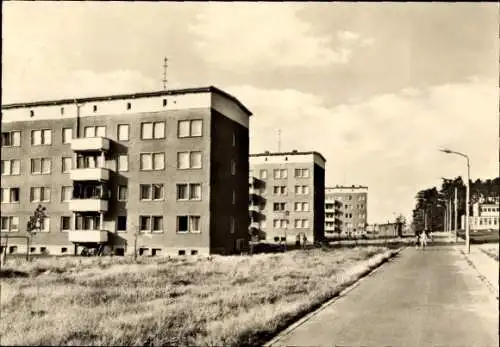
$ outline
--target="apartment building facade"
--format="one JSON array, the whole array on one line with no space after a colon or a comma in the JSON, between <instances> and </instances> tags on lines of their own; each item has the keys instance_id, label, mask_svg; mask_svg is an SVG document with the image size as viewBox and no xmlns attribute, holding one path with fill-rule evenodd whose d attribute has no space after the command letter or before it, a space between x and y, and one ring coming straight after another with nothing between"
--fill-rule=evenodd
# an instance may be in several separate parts
<instances>
[{"instance_id":1,"label":"apartment building facade","mask_svg":"<svg viewBox=\"0 0 500 347\"><path fill-rule=\"evenodd\" d=\"M469 224L470 230L475 231L498 231L500 224L500 205L498 201L482 201L475 202L472 206L472 213L469 217ZM465 226L465 215L461 215L461 225Z\"/></svg>"},{"instance_id":2,"label":"apartment building facade","mask_svg":"<svg viewBox=\"0 0 500 347\"><path fill-rule=\"evenodd\" d=\"M106 247L116 254L129 254L139 248L139 254L161 255L232 254L244 248L248 237L248 182L249 120L251 112L234 97L214 87L207 87L157 92L2 105L2 150L1 166L2 209L1 235L26 235L26 223L39 203L46 208L47 217L31 240L33 253L68 254L78 253L85 247ZM22 240L9 239L9 252L26 252L26 247Z\"/></svg>"},{"instance_id":3,"label":"apartment building facade","mask_svg":"<svg viewBox=\"0 0 500 347\"><path fill-rule=\"evenodd\" d=\"M320 153L292 151L288 152L273 153L267 152L250 155L249 203L250 225L250 232L255 239L265 240L272 243L303 244L304 240L308 244L324 241L324 200L325 168L326 160Z\"/></svg>"},{"instance_id":4,"label":"apartment building facade","mask_svg":"<svg viewBox=\"0 0 500 347\"><path fill-rule=\"evenodd\" d=\"M337 186L333 187L327 187L325 190L325 231L327 235L338 236L358 236L366 233L367 217L368 187L364 186Z\"/></svg>"}]
</instances>

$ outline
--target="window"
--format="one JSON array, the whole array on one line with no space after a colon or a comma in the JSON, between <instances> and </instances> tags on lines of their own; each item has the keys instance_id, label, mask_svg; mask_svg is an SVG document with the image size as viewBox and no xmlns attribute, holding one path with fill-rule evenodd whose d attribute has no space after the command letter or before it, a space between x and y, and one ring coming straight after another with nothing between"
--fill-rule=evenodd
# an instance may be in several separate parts
<instances>
[{"instance_id":1,"label":"window","mask_svg":"<svg viewBox=\"0 0 500 347\"><path fill-rule=\"evenodd\" d=\"M287 177L287 170L285 169L275 169L274 172L274 178L277 179L286 179Z\"/></svg>"},{"instance_id":2,"label":"window","mask_svg":"<svg viewBox=\"0 0 500 347\"><path fill-rule=\"evenodd\" d=\"M62 216L61 219L61 231L66 231L71 229L71 218L68 216Z\"/></svg>"},{"instance_id":3,"label":"window","mask_svg":"<svg viewBox=\"0 0 500 347\"><path fill-rule=\"evenodd\" d=\"M1 188L1 203L19 203L20 201L20 188L16 187L17 188Z\"/></svg>"},{"instance_id":4,"label":"window","mask_svg":"<svg viewBox=\"0 0 500 347\"><path fill-rule=\"evenodd\" d=\"M97 137L105 137L106 135L106 127L104 126L89 126L84 128L84 137L88 138Z\"/></svg>"},{"instance_id":5,"label":"window","mask_svg":"<svg viewBox=\"0 0 500 347\"><path fill-rule=\"evenodd\" d=\"M198 250L191 250L191 255L197 255L198 254Z\"/></svg>"},{"instance_id":6,"label":"window","mask_svg":"<svg viewBox=\"0 0 500 347\"><path fill-rule=\"evenodd\" d=\"M49 202L51 197L51 188L47 187L32 187L30 193L30 201L33 202Z\"/></svg>"},{"instance_id":7,"label":"window","mask_svg":"<svg viewBox=\"0 0 500 347\"><path fill-rule=\"evenodd\" d=\"M127 110L130 110L131 108L131 103L129 102L127 102L126 107Z\"/></svg>"},{"instance_id":8,"label":"window","mask_svg":"<svg viewBox=\"0 0 500 347\"><path fill-rule=\"evenodd\" d=\"M177 216L177 232L180 233L199 233L201 229L200 228L200 216Z\"/></svg>"},{"instance_id":9,"label":"window","mask_svg":"<svg viewBox=\"0 0 500 347\"><path fill-rule=\"evenodd\" d=\"M236 203L236 192L233 188L232 197L232 204L235 205Z\"/></svg>"},{"instance_id":10,"label":"window","mask_svg":"<svg viewBox=\"0 0 500 347\"><path fill-rule=\"evenodd\" d=\"M97 108L98 110L97 106L98 105L93 105L93 112L97 112Z\"/></svg>"},{"instance_id":11,"label":"window","mask_svg":"<svg viewBox=\"0 0 500 347\"><path fill-rule=\"evenodd\" d=\"M118 216L117 219L117 225L116 230L120 232L123 232L127 230L127 217L125 216Z\"/></svg>"},{"instance_id":12,"label":"window","mask_svg":"<svg viewBox=\"0 0 500 347\"><path fill-rule=\"evenodd\" d=\"M61 199L63 202L68 201L72 199L72 193L73 187L69 186L63 186L61 192Z\"/></svg>"},{"instance_id":13,"label":"window","mask_svg":"<svg viewBox=\"0 0 500 347\"><path fill-rule=\"evenodd\" d=\"M77 215L76 218L76 226L77 230L99 230L100 228L100 220L99 216L89 215L81 216L83 215Z\"/></svg>"},{"instance_id":14,"label":"window","mask_svg":"<svg viewBox=\"0 0 500 347\"><path fill-rule=\"evenodd\" d=\"M19 231L19 219L18 217L10 216L2 216L1 219L1 231L4 232L14 232Z\"/></svg>"},{"instance_id":15,"label":"window","mask_svg":"<svg viewBox=\"0 0 500 347\"><path fill-rule=\"evenodd\" d=\"M122 172L128 171L128 155L118 155L117 160L117 171Z\"/></svg>"},{"instance_id":16,"label":"window","mask_svg":"<svg viewBox=\"0 0 500 347\"><path fill-rule=\"evenodd\" d=\"M31 159L31 173L34 174L50 174L51 172L51 159L49 158L34 158L36 159Z\"/></svg>"},{"instance_id":17,"label":"window","mask_svg":"<svg viewBox=\"0 0 500 347\"><path fill-rule=\"evenodd\" d=\"M195 151L197 152L178 152L177 165L178 169L198 169L202 168L202 157L201 152Z\"/></svg>"},{"instance_id":18,"label":"window","mask_svg":"<svg viewBox=\"0 0 500 347\"><path fill-rule=\"evenodd\" d=\"M201 200L201 184L197 183L194 183L190 184L177 184L177 200Z\"/></svg>"},{"instance_id":19,"label":"window","mask_svg":"<svg viewBox=\"0 0 500 347\"><path fill-rule=\"evenodd\" d=\"M140 199L143 200L163 200L164 196L164 189L163 184L141 184L140 187Z\"/></svg>"},{"instance_id":20,"label":"window","mask_svg":"<svg viewBox=\"0 0 500 347\"><path fill-rule=\"evenodd\" d=\"M234 131L233 132L232 137L232 142L234 148L236 145L236 135Z\"/></svg>"},{"instance_id":21,"label":"window","mask_svg":"<svg viewBox=\"0 0 500 347\"><path fill-rule=\"evenodd\" d=\"M234 175L236 174L236 161L232 159L231 162L231 174Z\"/></svg>"},{"instance_id":22,"label":"window","mask_svg":"<svg viewBox=\"0 0 500 347\"><path fill-rule=\"evenodd\" d=\"M20 160L2 160L1 163L1 175L4 176L15 175L19 175L20 173Z\"/></svg>"},{"instance_id":23,"label":"window","mask_svg":"<svg viewBox=\"0 0 500 347\"><path fill-rule=\"evenodd\" d=\"M303 186L295 186L295 193L298 195L305 195L309 194L309 186L301 185Z\"/></svg>"},{"instance_id":24,"label":"window","mask_svg":"<svg viewBox=\"0 0 500 347\"><path fill-rule=\"evenodd\" d=\"M163 99L162 103L164 107L167 106L167 99Z\"/></svg>"},{"instance_id":25,"label":"window","mask_svg":"<svg viewBox=\"0 0 500 347\"><path fill-rule=\"evenodd\" d=\"M141 153L140 158L141 171L159 170L163 170L165 167L164 158L165 154L163 153Z\"/></svg>"},{"instance_id":26,"label":"window","mask_svg":"<svg viewBox=\"0 0 500 347\"><path fill-rule=\"evenodd\" d=\"M125 185L120 185L118 186L117 195L117 200L120 201L127 201L128 197L128 187Z\"/></svg>"},{"instance_id":27,"label":"window","mask_svg":"<svg viewBox=\"0 0 500 347\"><path fill-rule=\"evenodd\" d=\"M141 216L139 217L139 221L140 231L143 232L163 232L163 217L161 216Z\"/></svg>"},{"instance_id":28,"label":"window","mask_svg":"<svg viewBox=\"0 0 500 347\"><path fill-rule=\"evenodd\" d=\"M146 139L161 139L165 138L165 122L144 122L146 123L141 123L141 139L145 140Z\"/></svg>"},{"instance_id":29,"label":"window","mask_svg":"<svg viewBox=\"0 0 500 347\"><path fill-rule=\"evenodd\" d=\"M281 203L274 203L273 206L273 210L276 211L285 211L286 203L285 203L279 202Z\"/></svg>"},{"instance_id":30,"label":"window","mask_svg":"<svg viewBox=\"0 0 500 347\"><path fill-rule=\"evenodd\" d=\"M33 130L31 133L31 144L34 145L50 145L51 143L51 137L52 139L51 130L49 129L43 129L41 130Z\"/></svg>"},{"instance_id":31,"label":"window","mask_svg":"<svg viewBox=\"0 0 500 347\"><path fill-rule=\"evenodd\" d=\"M71 142L72 138L72 128L63 128L62 131L62 142L63 144L67 144Z\"/></svg>"},{"instance_id":32,"label":"window","mask_svg":"<svg viewBox=\"0 0 500 347\"><path fill-rule=\"evenodd\" d=\"M61 107L60 110L61 115L64 115L64 107Z\"/></svg>"},{"instance_id":33,"label":"window","mask_svg":"<svg viewBox=\"0 0 500 347\"><path fill-rule=\"evenodd\" d=\"M288 224L288 221L285 219L274 219L273 221L273 225L275 229L282 229L287 228Z\"/></svg>"},{"instance_id":34,"label":"window","mask_svg":"<svg viewBox=\"0 0 500 347\"><path fill-rule=\"evenodd\" d=\"M2 134L1 143L2 147L17 147L21 146L21 132L19 131L11 131L9 132L2 132Z\"/></svg>"},{"instance_id":35,"label":"window","mask_svg":"<svg viewBox=\"0 0 500 347\"><path fill-rule=\"evenodd\" d=\"M179 138L190 137L198 137L202 136L202 120L184 120L178 122L178 136Z\"/></svg>"},{"instance_id":36,"label":"window","mask_svg":"<svg viewBox=\"0 0 500 347\"><path fill-rule=\"evenodd\" d=\"M48 217L46 217L42 220L39 231L42 232L49 232L50 230L50 218Z\"/></svg>"},{"instance_id":37,"label":"window","mask_svg":"<svg viewBox=\"0 0 500 347\"><path fill-rule=\"evenodd\" d=\"M295 169L295 177L298 178L308 178L309 176L309 169Z\"/></svg>"},{"instance_id":38,"label":"window","mask_svg":"<svg viewBox=\"0 0 500 347\"><path fill-rule=\"evenodd\" d=\"M129 125L127 124L119 124L117 128L117 133L118 141L128 141L129 139Z\"/></svg>"},{"instance_id":39,"label":"window","mask_svg":"<svg viewBox=\"0 0 500 347\"><path fill-rule=\"evenodd\" d=\"M70 157L63 157L62 160L62 172L65 173L69 172L72 168L72 158Z\"/></svg>"},{"instance_id":40,"label":"window","mask_svg":"<svg viewBox=\"0 0 500 347\"><path fill-rule=\"evenodd\" d=\"M232 215L230 218L230 234L234 234L236 230L236 221L234 217Z\"/></svg>"},{"instance_id":41,"label":"window","mask_svg":"<svg viewBox=\"0 0 500 347\"><path fill-rule=\"evenodd\" d=\"M66 254L67 252L67 247L62 247L61 250L61 254Z\"/></svg>"},{"instance_id":42,"label":"window","mask_svg":"<svg viewBox=\"0 0 500 347\"><path fill-rule=\"evenodd\" d=\"M260 172L260 178L263 179L267 179L267 170L263 169L261 169Z\"/></svg>"},{"instance_id":43,"label":"window","mask_svg":"<svg viewBox=\"0 0 500 347\"><path fill-rule=\"evenodd\" d=\"M273 190L274 195L286 195L287 193L287 187L285 186L275 186L274 185Z\"/></svg>"},{"instance_id":44,"label":"window","mask_svg":"<svg viewBox=\"0 0 500 347\"><path fill-rule=\"evenodd\" d=\"M295 202L295 211L309 211L309 206L308 202Z\"/></svg>"},{"instance_id":45,"label":"window","mask_svg":"<svg viewBox=\"0 0 500 347\"><path fill-rule=\"evenodd\" d=\"M350 200L352 200L352 196L350 194L348 198Z\"/></svg>"}]
</instances>

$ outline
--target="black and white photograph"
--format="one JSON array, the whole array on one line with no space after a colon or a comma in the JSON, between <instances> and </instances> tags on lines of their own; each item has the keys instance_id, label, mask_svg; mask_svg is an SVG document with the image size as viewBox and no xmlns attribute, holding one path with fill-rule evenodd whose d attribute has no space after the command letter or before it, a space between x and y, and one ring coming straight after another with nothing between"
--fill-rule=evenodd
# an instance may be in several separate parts
<instances>
[{"instance_id":1,"label":"black and white photograph","mask_svg":"<svg viewBox=\"0 0 500 347\"><path fill-rule=\"evenodd\" d=\"M500 10L497 2L115 1L11 1L2 1L1 100L0 346L284 346L495 347L499 346L500 109Z\"/></svg>"}]
</instances>

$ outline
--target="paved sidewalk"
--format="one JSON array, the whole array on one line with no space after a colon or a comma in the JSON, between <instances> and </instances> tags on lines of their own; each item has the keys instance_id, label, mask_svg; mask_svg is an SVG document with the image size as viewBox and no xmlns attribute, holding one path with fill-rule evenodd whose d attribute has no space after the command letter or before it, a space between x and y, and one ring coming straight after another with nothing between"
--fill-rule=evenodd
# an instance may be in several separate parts
<instances>
[{"instance_id":1,"label":"paved sidewalk","mask_svg":"<svg viewBox=\"0 0 500 347\"><path fill-rule=\"evenodd\" d=\"M455 246L431 246L424 251L408 247L395 258L377 270L344 296L299 324L292 330L280 335L273 341L272 346L438 346L455 347L470 346L495 347L499 346L498 325L498 302L484 283L478 278L477 271L468 264L465 258Z\"/></svg>"},{"instance_id":2,"label":"paved sidewalk","mask_svg":"<svg viewBox=\"0 0 500 347\"><path fill-rule=\"evenodd\" d=\"M468 260L470 264L477 272L480 278L485 282L486 282L490 289L495 295L498 300L499 296L499 262L492 258L486 254L481 250L481 246L477 245L471 245L470 249L470 253L468 255L465 246L456 246L457 250L464 255L464 257Z\"/></svg>"}]
</instances>

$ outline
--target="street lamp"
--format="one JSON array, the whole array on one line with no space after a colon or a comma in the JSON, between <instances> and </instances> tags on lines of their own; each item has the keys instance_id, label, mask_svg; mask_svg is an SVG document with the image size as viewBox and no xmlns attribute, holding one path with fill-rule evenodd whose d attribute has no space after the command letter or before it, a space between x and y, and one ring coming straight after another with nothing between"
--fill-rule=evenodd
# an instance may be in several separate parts
<instances>
[{"instance_id":1,"label":"street lamp","mask_svg":"<svg viewBox=\"0 0 500 347\"><path fill-rule=\"evenodd\" d=\"M469 157L465 154L447 149L440 149L440 151L449 154L453 154L461 156L467 159L467 169L466 192L466 215L465 222L466 240L466 244L467 252L470 253L470 240L469 213L469 201L470 189L469 185L470 177L470 161Z\"/></svg>"}]
</instances>

